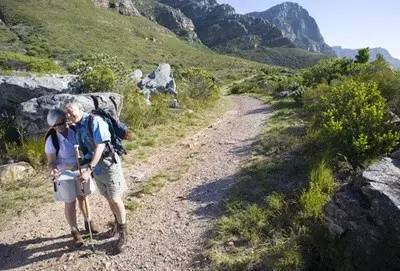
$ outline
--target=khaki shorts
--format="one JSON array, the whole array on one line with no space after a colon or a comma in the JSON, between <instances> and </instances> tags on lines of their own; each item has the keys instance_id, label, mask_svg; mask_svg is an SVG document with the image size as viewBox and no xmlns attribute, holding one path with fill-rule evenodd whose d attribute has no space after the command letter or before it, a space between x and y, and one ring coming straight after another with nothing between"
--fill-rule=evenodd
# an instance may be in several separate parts
<instances>
[{"instance_id":1,"label":"khaki shorts","mask_svg":"<svg viewBox=\"0 0 400 271\"><path fill-rule=\"evenodd\" d=\"M81 196L86 195L93 193L96 189L93 180L90 181L83 184L84 192L82 190L82 186L81 182L77 178L79 172L67 170L61 174L55 183L56 185L56 191L54 191L54 197L55 201L59 201L67 203L70 203L76 200L76 198Z\"/></svg>"},{"instance_id":2,"label":"khaki shorts","mask_svg":"<svg viewBox=\"0 0 400 271\"><path fill-rule=\"evenodd\" d=\"M117 163L113 163L110 157L105 158L99 162L96 166L94 173L94 177L99 191L103 196L110 198L123 197L124 192L126 188L125 180L123 174L121 160L118 155L116 155Z\"/></svg>"}]
</instances>

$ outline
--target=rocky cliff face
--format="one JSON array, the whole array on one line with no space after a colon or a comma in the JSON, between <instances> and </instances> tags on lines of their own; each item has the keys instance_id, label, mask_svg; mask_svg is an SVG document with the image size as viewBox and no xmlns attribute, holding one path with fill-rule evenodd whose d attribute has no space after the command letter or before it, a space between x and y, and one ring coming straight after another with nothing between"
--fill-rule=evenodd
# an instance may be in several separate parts
<instances>
[{"instance_id":1,"label":"rocky cliff face","mask_svg":"<svg viewBox=\"0 0 400 271\"><path fill-rule=\"evenodd\" d=\"M154 7L154 18L157 23L169 29L177 35L182 36L186 38L190 41L199 41L199 40L195 31L195 27L191 19L186 16L179 10L164 4L156 3Z\"/></svg>"},{"instance_id":2,"label":"rocky cliff face","mask_svg":"<svg viewBox=\"0 0 400 271\"><path fill-rule=\"evenodd\" d=\"M296 3L286 2L262 12L256 12L250 13L247 15L264 19L272 23L282 31L283 36L289 39L296 47L305 49L309 51L318 52L330 55L334 55L332 49L325 43L315 19L309 15L309 12Z\"/></svg>"},{"instance_id":3,"label":"rocky cliff face","mask_svg":"<svg viewBox=\"0 0 400 271\"><path fill-rule=\"evenodd\" d=\"M92 0L95 5L95 6L103 8L110 8L115 10L121 14L121 15L130 16L140 16L139 12L136 8L131 0Z\"/></svg>"},{"instance_id":4,"label":"rocky cliff face","mask_svg":"<svg viewBox=\"0 0 400 271\"><path fill-rule=\"evenodd\" d=\"M400 60L395 58L390 54L388 50L381 48L377 47L379 48L370 48L370 57L371 61L376 59L378 55L382 55L387 62L391 64L394 68L399 69L400 69ZM352 59L355 59L355 57L358 53L358 49L349 49L343 48L339 46L334 46L332 48L337 56L340 57L344 57Z\"/></svg>"},{"instance_id":5,"label":"rocky cliff face","mask_svg":"<svg viewBox=\"0 0 400 271\"><path fill-rule=\"evenodd\" d=\"M210 47L220 47L232 42L240 38L258 36L262 46L271 46L293 47L293 44L287 39L283 37L281 31L270 23L262 19L237 14L232 6L224 4L220 5L214 0L159 0L163 3L181 11L192 20L195 26L198 36L203 43Z\"/></svg>"},{"instance_id":6,"label":"rocky cliff face","mask_svg":"<svg viewBox=\"0 0 400 271\"><path fill-rule=\"evenodd\" d=\"M399 270L400 264L400 156L396 155L392 158L385 158L378 162L373 164L363 172L361 179L345 185L337 191L333 198L325 207L325 213L327 220L327 225L333 237L336 251L336 270Z\"/></svg>"}]
</instances>

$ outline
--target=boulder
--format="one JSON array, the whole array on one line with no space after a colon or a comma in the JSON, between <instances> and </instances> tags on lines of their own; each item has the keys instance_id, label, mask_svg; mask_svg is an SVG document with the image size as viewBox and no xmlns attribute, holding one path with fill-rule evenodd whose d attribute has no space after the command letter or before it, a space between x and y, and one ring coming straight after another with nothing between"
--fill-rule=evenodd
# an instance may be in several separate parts
<instances>
[{"instance_id":1,"label":"boulder","mask_svg":"<svg viewBox=\"0 0 400 271\"><path fill-rule=\"evenodd\" d=\"M337 266L335 270L399 270L400 264L400 160L395 158L385 158L380 161L371 165L362 174L362 179L343 185L335 194L324 210L329 231L333 237L335 247L338 255L336 260Z\"/></svg>"},{"instance_id":2,"label":"boulder","mask_svg":"<svg viewBox=\"0 0 400 271\"><path fill-rule=\"evenodd\" d=\"M131 74L130 73L128 77L129 81L138 82L142 79L143 75L143 72L139 69L134 70Z\"/></svg>"},{"instance_id":3,"label":"boulder","mask_svg":"<svg viewBox=\"0 0 400 271\"><path fill-rule=\"evenodd\" d=\"M13 181L18 181L22 180L31 176L35 173L35 171L29 163L25 162L18 162L16 163L12 163L0 166L0 184L2 184Z\"/></svg>"},{"instance_id":4,"label":"boulder","mask_svg":"<svg viewBox=\"0 0 400 271\"><path fill-rule=\"evenodd\" d=\"M92 93L88 94L82 94L78 95L64 94L48 95L37 98L34 98L28 101L21 103L16 113L16 123L30 136L43 134L47 131L48 127L46 120L46 117L49 110L56 108L62 108L66 103L75 101L81 104L86 112L90 112L91 110L95 109L94 102L91 96L97 97L100 107L106 107L114 110L115 107L110 97L113 97L117 106L117 114L119 115L121 111L123 102L123 98L121 95L114 93Z\"/></svg>"},{"instance_id":5,"label":"boulder","mask_svg":"<svg viewBox=\"0 0 400 271\"><path fill-rule=\"evenodd\" d=\"M156 70L149 74L143 79L138 83L138 87L140 88L146 99L148 102L151 95L157 92L166 93L176 95L177 93L175 81L172 74L170 64L160 64Z\"/></svg>"},{"instance_id":6,"label":"boulder","mask_svg":"<svg viewBox=\"0 0 400 271\"><path fill-rule=\"evenodd\" d=\"M44 77L28 76L24 77L20 76L0 76L0 96L2 97L0 100L0 112L9 111L14 112L18 104L40 96L52 94L69 93L75 93L77 90L75 83L76 75L56 75L54 76L42 76Z\"/></svg>"}]
</instances>

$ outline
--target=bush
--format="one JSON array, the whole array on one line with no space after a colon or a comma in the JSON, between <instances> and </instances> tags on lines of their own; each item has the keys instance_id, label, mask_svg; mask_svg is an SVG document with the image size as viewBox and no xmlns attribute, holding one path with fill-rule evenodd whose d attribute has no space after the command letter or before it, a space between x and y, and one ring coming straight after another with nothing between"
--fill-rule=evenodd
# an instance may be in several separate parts
<instances>
[{"instance_id":1,"label":"bush","mask_svg":"<svg viewBox=\"0 0 400 271\"><path fill-rule=\"evenodd\" d=\"M203 108L209 106L213 104L219 99L220 95L220 89L217 84L215 78L208 72L204 70L196 68L190 68L190 69L183 71L181 75L182 77L183 88L179 88L182 90L178 94L178 98L183 105L190 108L194 109L199 108Z\"/></svg>"},{"instance_id":2,"label":"bush","mask_svg":"<svg viewBox=\"0 0 400 271\"><path fill-rule=\"evenodd\" d=\"M303 83L308 87L317 85L323 83L330 84L331 81L355 74L360 67L354 64L352 60L343 58L333 58L331 59L325 59L321 60L318 64L311 67L302 71Z\"/></svg>"},{"instance_id":3,"label":"bush","mask_svg":"<svg viewBox=\"0 0 400 271\"><path fill-rule=\"evenodd\" d=\"M114 89L116 84L116 77L113 71L108 67L104 65L95 66L92 70L90 70L81 76L83 84L84 89L89 92L106 92L110 91Z\"/></svg>"},{"instance_id":4,"label":"bush","mask_svg":"<svg viewBox=\"0 0 400 271\"><path fill-rule=\"evenodd\" d=\"M314 100L307 106L314 116L313 127L321 143L325 144L328 148L340 153L348 157L353 166L357 166L368 160L373 159L389 152L398 144L400 138L400 134L390 122L391 118L386 101L380 94L376 83L364 83L349 79L332 86L321 86L314 90L319 94L314 96Z\"/></svg>"},{"instance_id":5,"label":"bush","mask_svg":"<svg viewBox=\"0 0 400 271\"><path fill-rule=\"evenodd\" d=\"M311 170L310 177L309 185L308 189L303 192L300 197L300 204L304 216L318 218L322 217L322 211L323 207L327 202L330 198L335 188L335 184L332 170L326 165L325 161L321 161L318 165Z\"/></svg>"},{"instance_id":6,"label":"bush","mask_svg":"<svg viewBox=\"0 0 400 271\"><path fill-rule=\"evenodd\" d=\"M400 114L400 72L394 70L383 58L379 58L367 65L365 69L358 77L359 80L363 82L376 82L380 91L382 95L388 102L390 109L397 114Z\"/></svg>"},{"instance_id":7,"label":"bush","mask_svg":"<svg viewBox=\"0 0 400 271\"><path fill-rule=\"evenodd\" d=\"M28 138L23 140L21 146L14 143L6 143L6 152L8 156L16 160L25 161L31 164L33 167L38 168L46 164L47 159L44 150L45 141L41 138Z\"/></svg>"},{"instance_id":8,"label":"bush","mask_svg":"<svg viewBox=\"0 0 400 271\"><path fill-rule=\"evenodd\" d=\"M144 97L135 86L127 84L119 91L124 97L124 106L121 115L122 120L133 130L143 129L151 126L164 123L168 121L172 116L169 109L168 97L163 94L159 94L151 97L152 105L146 104Z\"/></svg>"},{"instance_id":9,"label":"bush","mask_svg":"<svg viewBox=\"0 0 400 271\"><path fill-rule=\"evenodd\" d=\"M95 92L110 91L114 90L117 84L122 85L124 84L127 77L127 70L124 64L117 61L116 57L112 57L108 55L104 54L97 54L81 59L74 61L68 68L69 72L79 75L78 80L82 84L83 88L82 92Z\"/></svg>"}]
</instances>

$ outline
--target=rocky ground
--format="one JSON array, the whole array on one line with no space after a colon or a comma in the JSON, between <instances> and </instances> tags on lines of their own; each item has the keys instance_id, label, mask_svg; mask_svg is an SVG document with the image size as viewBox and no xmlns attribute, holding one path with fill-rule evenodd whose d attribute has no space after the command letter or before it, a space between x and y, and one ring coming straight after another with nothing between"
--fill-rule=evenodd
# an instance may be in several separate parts
<instances>
[{"instance_id":1,"label":"rocky ground","mask_svg":"<svg viewBox=\"0 0 400 271\"><path fill-rule=\"evenodd\" d=\"M72 249L68 229L63 214L63 205L58 203L46 204L39 209L30 211L6 224L0 233L0 270L7 270L145 270L194 270L207 269L207 262L201 252L209 239L214 221L221 213L221 203L227 193L229 188L235 181L235 176L242 162L251 155L252 145L260 131L263 123L269 117L270 109L254 98L243 96L232 96L233 105L229 111L216 122L205 129L171 146L162 148L145 162L135 162L134 157L126 157L125 162L125 173L129 188L128 200L135 200L140 206L136 211L128 213L129 245L125 252L119 255L114 255L114 238L107 238L104 233L108 228L107 222L111 221L111 214L104 200L97 195L91 196L92 212L103 233L95 237L94 243L97 253L91 253L88 245L78 250ZM173 172L179 172L179 179L167 183L159 192L137 196L138 187L142 187L145 182L161 174L167 175Z\"/></svg>"}]
</instances>

